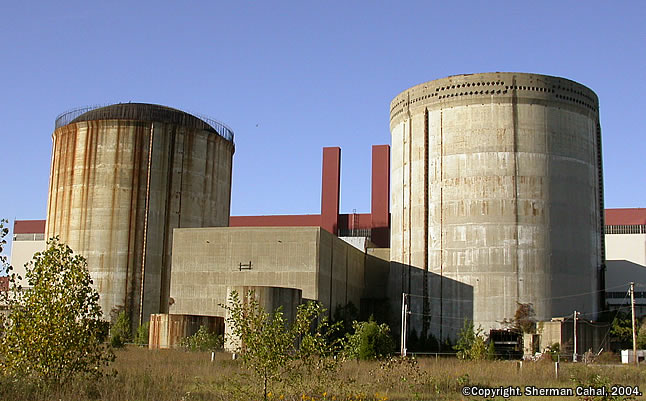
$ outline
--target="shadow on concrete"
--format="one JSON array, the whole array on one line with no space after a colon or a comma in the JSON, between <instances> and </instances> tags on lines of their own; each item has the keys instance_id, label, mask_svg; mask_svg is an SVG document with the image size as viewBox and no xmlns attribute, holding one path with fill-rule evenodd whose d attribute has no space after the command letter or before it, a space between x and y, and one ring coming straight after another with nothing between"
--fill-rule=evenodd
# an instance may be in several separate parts
<instances>
[{"instance_id":1,"label":"shadow on concrete","mask_svg":"<svg viewBox=\"0 0 646 401\"><path fill-rule=\"evenodd\" d=\"M389 324L395 338L401 338L402 293L409 294L410 313L408 323L408 338L413 337L422 341L431 337L443 343L448 339L453 344L466 320L473 320L473 286L409 265L381 260L370 260L371 270L366 272L365 291L360 310L360 318L365 321L372 315L377 322L385 322Z\"/></svg>"}]
</instances>

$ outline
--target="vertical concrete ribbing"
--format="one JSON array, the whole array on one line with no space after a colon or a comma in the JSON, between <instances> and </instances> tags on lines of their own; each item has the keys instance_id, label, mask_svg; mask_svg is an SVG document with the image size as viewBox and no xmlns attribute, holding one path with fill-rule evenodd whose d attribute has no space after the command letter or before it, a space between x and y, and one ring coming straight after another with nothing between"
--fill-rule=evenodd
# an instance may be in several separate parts
<instances>
[{"instance_id":1,"label":"vertical concrete ribbing","mask_svg":"<svg viewBox=\"0 0 646 401\"><path fill-rule=\"evenodd\" d=\"M423 233L424 237L423 246L423 299L423 316L422 335L421 337L425 342L428 336L430 316L429 283L429 234L429 144L429 120L428 109L425 109L423 114L424 134L423 157L423 208Z\"/></svg>"},{"instance_id":2,"label":"vertical concrete ribbing","mask_svg":"<svg viewBox=\"0 0 646 401\"><path fill-rule=\"evenodd\" d=\"M587 244L592 231L598 231L589 217L596 211L582 212L581 205L588 205L589 187L600 189L600 181L587 179L590 169L597 170L597 161L589 158L586 150L592 137L587 122L598 121L597 99L592 91L569 80L531 74L492 73L457 76L421 84L402 93L391 104L391 125L394 145L401 142L401 160L393 161L393 174L402 174L400 187L394 185L393 201L392 219L401 226L401 230L393 229L392 254L405 264L415 265L421 244L428 249L432 241L438 267L429 264L429 272L439 275L440 318L447 317L459 309L487 327L495 327L503 319L513 316L517 302L536 302L541 317L557 316L566 303L550 306L548 299L562 297L571 292L589 292L590 285L584 284L592 271L585 267L592 261L589 255L598 253ZM413 141L421 142L422 133L415 118L426 113L438 113L428 133L439 136L440 150L437 159L429 158L429 164L440 171L440 178L428 184L437 195L429 195L428 233L413 230L412 204L419 193L426 190L412 161L417 155ZM472 311L461 307L460 300L465 305L473 305ZM575 284L575 288L564 288L563 283ZM577 302L584 302L585 297L579 296Z\"/></svg>"},{"instance_id":3,"label":"vertical concrete ribbing","mask_svg":"<svg viewBox=\"0 0 646 401\"><path fill-rule=\"evenodd\" d=\"M168 242L164 241L164 231L172 236L172 228L164 224L172 214L168 208L164 213L163 202L155 210L156 218L149 218L149 240L147 245L142 244L144 196L146 181L139 174L146 174L146 166L141 163L141 154L147 146L141 142L142 130L150 130L151 122L117 119L74 122L56 129L53 135L53 151L50 181L47 236L57 235L75 251L87 258L91 274L100 295L103 312L107 318L114 307L125 307L131 314L131 321L137 323L140 310L138 306L140 274L144 246L146 267L153 266L145 281L144 313L160 311L160 307L168 304L167 290L165 300L162 278L170 279L165 268L170 266ZM203 207L183 211L196 216L187 216L187 224L224 225L228 222L230 182L216 184L226 196L226 215L204 221L204 209L210 214L219 213L220 208L210 202ZM203 188L190 178L204 173L204 163L210 156L201 156L185 166L187 178L182 190L201 200ZM150 190L150 205L160 201L160 194L173 191L159 177L160 162L165 158L152 155ZM200 137L217 136L213 132L193 129L192 134ZM218 136L218 140L228 143L221 152L233 154L233 144ZM166 143L166 131L160 134L160 144ZM161 146L161 153L168 152ZM155 137L152 148L158 142ZM140 107L134 104L126 107ZM168 194L169 199L176 194Z\"/></svg>"}]
</instances>

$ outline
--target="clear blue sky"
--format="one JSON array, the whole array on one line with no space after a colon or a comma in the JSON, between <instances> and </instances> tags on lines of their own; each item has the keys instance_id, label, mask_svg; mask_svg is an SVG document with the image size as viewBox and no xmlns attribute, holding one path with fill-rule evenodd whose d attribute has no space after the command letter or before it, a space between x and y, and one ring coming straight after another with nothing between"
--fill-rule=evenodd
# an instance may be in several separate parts
<instances>
[{"instance_id":1,"label":"clear blue sky","mask_svg":"<svg viewBox=\"0 0 646 401\"><path fill-rule=\"evenodd\" d=\"M232 215L319 213L322 146L342 147L341 211L369 212L371 144L389 144L389 104L394 95L416 84L454 74L497 71L531 72L566 77L590 87L600 97L604 160L606 207L646 207L644 120L646 113L646 3L598 1L422 1L416 2L336 1L213 1L97 2L3 1L0 5L0 140L1 174L0 218L45 219L53 124L57 114L79 106L131 101L157 103L214 117L228 124L236 132L232 200Z\"/></svg>"}]
</instances>

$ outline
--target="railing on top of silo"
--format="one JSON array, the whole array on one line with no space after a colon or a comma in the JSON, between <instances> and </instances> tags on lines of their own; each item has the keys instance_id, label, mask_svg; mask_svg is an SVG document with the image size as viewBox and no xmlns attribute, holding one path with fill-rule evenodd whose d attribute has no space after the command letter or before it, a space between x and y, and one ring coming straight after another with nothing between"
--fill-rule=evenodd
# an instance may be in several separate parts
<instances>
[{"instance_id":1,"label":"railing on top of silo","mask_svg":"<svg viewBox=\"0 0 646 401\"><path fill-rule=\"evenodd\" d=\"M234 133L232 129L225 124L219 121L209 117L204 116L200 114L191 113L191 114L210 125L214 129L215 129L217 133L229 142L233 142L234 137Z\"/></svg>"},{"instance_id":2,"label":"railing on top of silo","mask_svg":"<svg viewBox=\"0 0 646 401\"><path fill-rule=\"evenodd\" d=\"M55 120L55 130L70 123L83 114L96 109L114 105L116 104L102 104L98 105L86 106L72 109L58 115ZM207 124L219 135L229 142L233 142L234 136L233 130L225 124L217 120L200 114L184 112L191 115Z\"/></svg>"},{"instance_id":3,"label":"railing on top of silo","mask_svg":"<svg viewBox=\"0 0 646 401\"><path fill-rule=\"evenodd\" d=\"M75 119L81 115L89 111L99 108L108 106L109 104L105 105L98 105L86 106L72 109L62 113L57 116L55 120L55 130L70 123Z\"/></svg>"}]
</instances>

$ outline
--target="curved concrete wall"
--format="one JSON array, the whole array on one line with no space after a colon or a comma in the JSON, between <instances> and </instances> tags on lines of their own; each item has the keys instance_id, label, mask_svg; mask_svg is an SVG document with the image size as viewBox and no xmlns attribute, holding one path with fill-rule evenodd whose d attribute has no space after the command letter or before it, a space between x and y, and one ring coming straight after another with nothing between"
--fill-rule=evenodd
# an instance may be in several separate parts
<instances>
[{"instance_id":1,"label":"curved concrete wall","mask_svg":"<svg viewBox=\"0 0 646 401\"><path fill-rule=\"evenodd\" d=\"M151 313L168 312L173 227L227 226L229 218L233 144L212 132L170 124L122 120L101 120L71 123L54 131L46 232L48 237L57 236L74 250L87 258L91 275L100 295L101 306L106 317L114 307L124 307L130 311L133 325L139 322L142 263L145 259L145 274L143 304L143 320L147 320Z\"/></svg>"},{"instance_id":2,"label":"curved concrete wall","mask_svg":"<svg viewBox=\"0 0 646 401\"><path fill-rule=\"evenodd\" d=\"M466 317L486 329L500 327L503 320L512 318L519 303L532 303L540 320L570 314L575 310L594 313L598 310L599 270L602 265L602 189L600 132L597 97L590 89L567 79L524 73L485 73L454 76L421 84L402 92L391 102L392 163L391 192L391 259L402 268L391 276L394 291L410 292L420 296L412 298L413 308L427 317L419 319L424 331L445 337L458 329Z\"/></svg>"}]
</instances>

